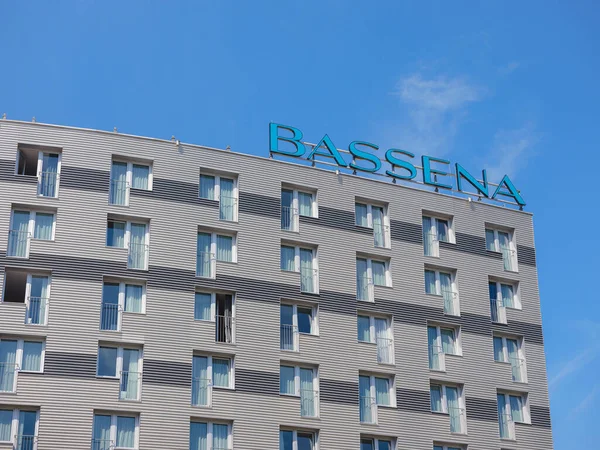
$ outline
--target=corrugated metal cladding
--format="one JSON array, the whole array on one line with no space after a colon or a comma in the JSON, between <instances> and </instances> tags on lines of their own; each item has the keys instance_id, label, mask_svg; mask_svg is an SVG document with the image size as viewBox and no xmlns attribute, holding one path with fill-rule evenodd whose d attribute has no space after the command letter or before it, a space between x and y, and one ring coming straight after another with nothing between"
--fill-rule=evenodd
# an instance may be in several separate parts
<instances>
[{"instance_id":1,"label":"corrugated metal cladding","mask_svg":"<svg viewBox=\"0 0 600 450\"><path fill-rule=\"evenodd\" d=\"M46 339L45 369L43 375L20 374L16 395L0 393L0 406L40 408L38 450L89 450L94 410L139 415L139 450L188 449L190 418L233 423L233 449L278 449L280 426L318 431L319 450L358 449L361 435L395 437L398 450L431 450L434 442L444 442L472 450L549 450L552 442L532 221L531 214L362 178L269 159L158 140L38 124L0 121L0 282L4 283L7 270L41 271L52 275L47 327L24 325L24 305L0 302L0 334ZM138 402L119 401L119 381L96 378L98 343L143 348L142 400ZM55 241L31 240L29 260L6 257L12 204L57 211ZM147 284L145 314L123 313L120 332L99 331L103 278L135 279ZM14 175L18 144L46 145L62 149L59 198L37 197L36 178ZM191 407L192 356L197 353L234 358L235 390L214 389L211 408ZM149 271L128 270L126 250L105 247L106 223L108 215L149 222ZM153 161L153 191L132 190L128 207L108 205L111 156ZM195 277L197 228L222 229L237 235L237 263L217 263L215 280ZM215 323L194 321L194 291L235 293L235 344L215 343ZM319 419L301 417L299 400L279 395L280 362L318 368ZM299 352L280 351L280 300L293 301L317 306L319 336L301 335ZM199 170L238 174L238 222L219 221L219 202L198 199ZM394 376L396 407L380 408L377 426L359 423L359 373ZM283 240L317 248L320 292L316 295L300 293L300 274L280 271L280 246ZM301 217L298 232L281 231L280 198L282 183L317 190L318 218ZM461 384L465 400L468 434L451 434L448 416L430 413L430 383ZM393 325L394 364L378 364L376 346L357 342L356 312L391 317ZM356 300L356 254L389 260L393 287L375 287L375 301L371 303ZM446 356L446 372L430 372L428 365L427 325L432 323L458 327L463 356ZM516 441L500 440L496 399L498 391L526 394L532 425L516 425ZM355 226L354 205L357 198L388 204L391 248L375 248L372 230ZM443 315L443 298L425 294L423 270L427 266L454 271L459 292L460 318ZM423 256L422 211L452 216L457 243L441 243L439 258ZM522 337L528 383L513 382L509 365L493 362L493 333ZM507 325L491 324L488 285L489 277L518 283L522 310L507 310ZM514 229L518 255L518 272L504 272L502 255L485 249L485 228L488 223Z\"/></svg>"}]
</instances>

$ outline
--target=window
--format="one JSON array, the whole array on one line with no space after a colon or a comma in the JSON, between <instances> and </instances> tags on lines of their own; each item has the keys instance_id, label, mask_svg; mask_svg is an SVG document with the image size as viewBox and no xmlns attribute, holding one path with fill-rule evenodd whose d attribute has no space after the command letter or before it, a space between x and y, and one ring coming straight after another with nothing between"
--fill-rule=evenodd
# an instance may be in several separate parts
<instances>
[{"instance_id":1,"label":"window","mask_svg":"<svg viewBox=\"0 0 600 450\"><path fill-rule=\"evenodd\" d=\"M210 449L215 450L227 450L233 448L231 425L227 423L200 422L192 421L190 424L190 450L206 450Z\"/></svg>"},{"instance_id":2,"label":"window","mask_svg":"<svg viewBox=\"0 0 600 450\"><path fill-rule=\"evenodd\" d=\"M47 325L49 299L50 297L51 278L48 274L34 273L30 273L16 269L6 268L5 272L4 291L3 302L10 303L24 303L26 307L24 322L27 325Z\"/></svg>"},{"instance_id":3,"label":"window","mask_svg":"<svg viewBox=\"0 0 600 450\"><path fill-rule=\"evenodd\" d=\"M303 334L307 334L318 335L317 308L313 306L308 306L296 304L280 304L280 346L281 350L288 350L299 351L299 340L298 333Z\"/></svg>"},{"instance_id":4,"label":"window","mask_svg":"<svg viewBox=\"0 0 600 450\"><path fill-rule=\"evenodd\" d=\"M148 270L148 259L149 239L148 224L113 219L109 218L107 221L107 234L106 245L109 247L128 248L128 269Z\"/></svg>"},{"instance_id":5,"label":"window","mask_svg":"<svg viewBox=\"0 0 600 450\"><path fill-rule=\"evenodd\" d=\"M291 430L280 430L280 443L279 450L316 450L317 434L314 432L310 432Z\"/></svg>"},{"instance_id":6,"label":"window","mask_svg":"<svg viewBox=\"0 0 600 450\"><path fill-rule=\"evenodd\" d=\"M197 292L195 295L195 306L194 319L198 321L208 321L215 322L215 342L234 343L234 327L235 323L234 310L234 297L230 294L217 293Z\"/></svg>"},{"instance_id":7,"label":"window","mask_svg":"<svg viewBox=\"0 0 600 450\"><path fill-rule=\"evenodd\" d=\"M388 376L364 375L359 375L359 382L360 406L360 421L366 423L377 423L377 406L396 407L395 390L393 379Z\"/></svg>"},{"instance_id":8,"label":"window","mask_svg":"<svg viewBox=\"0 0 600 450\"><path fill-rule=\"evenodd\" d=\"M424 252L425 256L430 256L439 257L439 242L455 242L454 233L451 219L431 216L423 216L422 221Z\"/></svg>"},{"instance_id":9,"label":"window","mask_svg":"<svg viewBox=\"0 0 600 450\"><path fill-rule=\"evenodd\" d=\"M118 346L102 345L98 347L97 377L119 378L121 380L119 400L139 400L141 392L142 368L143 362L141 349Z\"/></svg>"},{"instance_id":10,"label":"window","mask_svg":"<svg viewBox=\"0 0 600 450\"><path fill-rule=\"evenodd\" d=\"M129 203L129 198L130 188L133 189L151 191L153 178L152 175L152 165L145 163L135 163L128 161L113 160L111 167L110 178L109 204L116 205L127 206Z\"/></svg>"},{"instance_id":11,"label":"window","mask_svg":"<svg viewBox=\"0 0 600 450\"><path fill-rule=\"evenodd\" d=\"M391 287L391 274L389 268L389 262L387 261L374 260L370 258L356 258L357 282L357 299L365 301L374 301L374 286L378 286Z\"/></svg>"},{"instance_id":12,"label":"window","mask_svg":"<svg viewBox=\"0 0 600 450\"><path fill-rule=\"evenodd\" d=\"M125 413L115 414L101 414L95 413L94 420L92 438L92 450L107 450L115 448L124 449L137 449L139 444L139 417L136 415L129 415Z\"/></svg>"},{"instance_id":13,"label":"window","mask_svg":"<svg viewBox=\"0 0 600 450\"><path fill-rule=\"evenodd\" d=\"M37 176L38 180L37 195L41 197L49 197L54 198L58 197L58 192L61 167L61 154L59 150L44 149L40 150L37 148L29 147L20 145L17 156L16 175Z\"/></svg>"},{"instance_id":14,"label":"window","mask_svg":"<svg viewBox=\"0 0 600 450\"><path fill-rule=\"evenodd\" d=\"M458 337L458 332L455 328L440 326L430 326L428 328L429 365L431 370L445 371L445 355L461 355L462 353Z\"/></svg>"},{"instance_id":15,"label":"window","mask_svg":"<svg viewBox=\"0 0 600 450\"><path fill-rule=\"evenodd\" d=\"M452 445L448 446L446 445L434 445L433 450L463 450L463 448L461 447L456 446Z\"/></svg>"},{"instance_id":16,"label":"window","mask_svg":"<svg viewBox=\"0 0 600 450\"><path fill-rule=\"evenodd\" d=\"M357 320L358 342L373 343L377 345L377 355L379 363L390 364L394 364L394 356L393 333L391 325L391 320L388 318L377 317L362 315L358 315Z\"/></svg>"},{"instance_id":17,"label":"window","mask_svg":"<svg viewBox=\"0 0 600 450\"><path fill-rule=\"evenodd\" d=\"M103 291L101 313L101 320L100 329L107 331L119 331L121 328L121 312L132 313L145 313L146 288L144 283L137 281L116 281L105 281L103 285Z\"/></svg>"},{"instance_id":18,"label":"window","mask_svg":"<svg viewBox=\"0 0 600 450\"><path fill-rule=\"evenodd\" d=\"M527 403L527 399L525 394L498 392L497 399L500 437L503 439L516 439L514 423L522 423L529 424L530 420L529 409Z\"/></svg>"},{"instance_id":19,"label":"window","mask_svg":"<svg viewBox=\"0 0 600 450\"><path fill-rule=\"evenodd\" d=\"M379 247L390 248L391 246L389 219L386 206L368 204L368 203L357 203L355 205L355 224L358 226L373 229L374 239L374 246Z\"/></svg>"},{"instance_id":20,"label":"window","mask_svg":"<svg viewBox=\"0 0 600 450\"><path fill-rule=\"evenodd\" d=\"M427 294L440 295L444 298L444 314L455 316L460 316L460 309L458 295L458 290L454 275L450 273L433 269L425 269L425 291Z\"/></svg>"},{"instance_id":21,"label":"window","mask_svg":"<svg viewBox=\"0 0 600 450\"><path fill-rule=\"evenodd\" d=\"M516 245L514 242L514 237L513 232L490 228L486 228L485 232L486 238L486 249L489 251L497 252L502 254L504 265L504 270L509 271L516 272L518 271L517 264L517 258Z\"/></svg>"},{"instance_id":22,"label":"window","mask_svg":"<svg viewBox=\"0 0 600 450\"><path fill-rule=\"evenodd\" d=\"M281 251L280 268L284 271L299 272L301 280L301 292L310 293L318 293L318 268L317 253L316 249L281 244Z\"/></svg>"},{"instance_id":23,"label":"window","mask_svg":"<svg viewBox=\"0 0 600 450\"><path fill-rule=\"evenodd\" d=\"M361 438L360 450L391 450L396 447L394 447L392 441L388 438L384 439L376 438Z\"/></svg>"},{"instance_id":24,"label":"window","mask_svg":"<svg viewBox=\"0 0 600 450\"><path fill-rule=\"evenodd\" d=\"M457 386L437 384L431 384L430 389L431 408L432 412L439 413L448 414L450 419L450 431L453 433L466 433L466 421L465 404L463 396L463 390L461 386Z\"/></svg>"},{"instance_id":25,"label":"window","mask_svg":"<svg viewBox=\"0 0 600 450\"><path fill-rule=\"evenodd\" d=\"M317 369L297 366L287 365L280 365L280 394L300 397L301 416L308 417L318 417L318 390L319 382Z\"/></svg>"},{"instance_id":26,"label":"window","mask_svg":"<svg viewBox=\"0 0 600 450\"><path fill-rule=\"evenodd\" d=\"M0 443L14 443L14 450L34 450L36 444L38 431L39 411L18 409L2 409L5 407L0 407Z\"/></svg>"},{"instance_id":27,"label":"window","mask_svg":"<svg viewBox=\"0 0 600 450\"><path fill-rule=\"evenodd\" d=\"M519 338L513 338L502 336L493 336L494 360L497 362L510 363L512 370L512 380L516 382L526 382L526 369L524 353L522 347L522 340Z\"/></svg>"},{"instance_id":28,"label":"window","mask_svg":"<svg viewBox=\"0 0 600 450\"><path fill-rule=\"evenodd\" d=\"M289 231L298 231L299 227L299 216L310 217L317 217L317 213L318 209L316 201L316 193L296 190L294 189L282 189L281 194L281 229Z\"/></svg>"},{"instance_id":29,"label":"window","mask_svg":"<svg viewBox=\"0 0 600 450\"><path fill-rule=\"evenodd\" d=\"M197 247L197 277L215 278L216 274L216 261L223 262L237 262L237 252L236 237L233 235L228 235L211 232L198 232Z\"/></svg>"},{"instance_id":30,"label":"window","mask_svg":"<svg viewBox=\"0 0 600 450\"><path fill-rule=\"evenodd\" d=\"M233 368L232 360L229 358L210 356L194 356L192 368L192 405L197 406L210 406L212 401L212 387L232 389L234 385Z\"/></svg>"},{"instance_id":31,"label":"window","mask_svg":"<svg viewBox=\"0 0 600 450\"><path fill-rule=\"evenodd\" d=\"M201 173L199 183L199 198L208 200L219 201L219 219L226 221L237 221L237 211L238 195L237 180L232 177L226 177L218 175L208 174Z\"/></svg>"},{"instance_id":32,"label":"window","mask_svg":"<svg viewBox=\"0 0 600 450\"><path fill-rule=\"evenodd\" d=\"M23 258L29 258L30 239L41 240L54 240L55 226L55 214L51 212L23 210L12 210L8 242L7 256Z\"/></svg>"},{"instance_id":33,"label":"window","mask_svg":"<svg viewBox=\"0 0 600 450\"><path fill-rule=\"evenodd\" d=\"M498 323L507 323L506 308L515 309L521 309L521 303L518 294L518 286L514 284L510 284L503 282L491 280L489 283L490 307L492 321Z\"/></svg>"},{"instance_id":34,"label":"window","mask_svg":"<svg viewBox=\"0 0 600 450\"><path fill-rule=\"evenodd\" d=\"M17 377L20 372L43 372L45 351L45 342L41 341L17 339L18 338L2 338L0 341L0 392L16 392L17 386Z\"/></svg>"}]
</instances>

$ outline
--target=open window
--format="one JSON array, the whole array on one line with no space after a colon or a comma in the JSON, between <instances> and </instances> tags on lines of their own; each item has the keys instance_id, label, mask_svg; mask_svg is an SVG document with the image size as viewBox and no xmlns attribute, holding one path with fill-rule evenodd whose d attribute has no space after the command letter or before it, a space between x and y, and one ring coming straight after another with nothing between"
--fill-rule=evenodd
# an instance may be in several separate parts
<instances>
[{"instance_id":1,"label":"open window","mask_svg":"<svg viewBox=\"0 0 600 450\"><path fill-rule=\"evenodd\" d=\"M20 144L18 148L15 171L16 175L27 176L37 176L38 180L38 186L37 195L43 197L58 197L58 189L61 167L61 159L62 149L59 148Z\"/></svg>"},{"instance_id":2,"label":"open window","mask_svg":"<svg viewBox=\"0 0 600 450\"><path fill-rule=\"evenodd\" d=\"M46 325L47 321L50 292L51 279L50 274L41 272L28 272L21 269L5 268L5 276L4 291L2 302L7 304L14 303L18 303L25 304L25 324L32 325Z\"/></svg>"}]
</instances>

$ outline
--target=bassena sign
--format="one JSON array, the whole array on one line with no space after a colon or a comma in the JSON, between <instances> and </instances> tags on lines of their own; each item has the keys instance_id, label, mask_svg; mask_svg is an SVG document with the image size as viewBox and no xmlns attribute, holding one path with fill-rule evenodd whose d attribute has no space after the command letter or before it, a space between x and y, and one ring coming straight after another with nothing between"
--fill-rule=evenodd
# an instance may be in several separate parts
<instances>
[{"instance_id":1,"label":"bassena sign","mask_svg":"<svg viewBox=\"0 0 600 450\"><path fill-rule=\"evenodd\" d=\"M383 174L396 180L414 181L418 174L417 166L410 162L416 156L409 151L392 148L387 150L385 154L385 163L389 167L384 167L381 159L369 151L378 151L380 146L364 141L354 141L349 144L348 151L352 156L352 162L347 162L327 134L314 146L302 142L303 134L300 129L282 124L270 123L269 140L271 154L279 154L291 157L303 157L314 162L317 156L322 157L332 158L339 167L374 174ZM487 178L486 169L482 170L482 181L478 180L459 164L455 163L455 186L439 182L438 177L449 177L451 172L441 169L445 164L449 170L451 162L447 160L423 155L421 159L422 165L422 183L437 188L452 190L468 193L464 188L469 186L475 189L475 193L492 200L499 200L498 196L511 198L522 208L526 203L508 176L504 175L492 193ZM294 146L295 151L288 145L286 150L280 148L280 142L285 142ZM279 133L283 130L288 136L283 136ZM438 168L433 168L432 163L438 164ZM309 149L309 154L305 155Z\"/></svg>"}]
</instances>

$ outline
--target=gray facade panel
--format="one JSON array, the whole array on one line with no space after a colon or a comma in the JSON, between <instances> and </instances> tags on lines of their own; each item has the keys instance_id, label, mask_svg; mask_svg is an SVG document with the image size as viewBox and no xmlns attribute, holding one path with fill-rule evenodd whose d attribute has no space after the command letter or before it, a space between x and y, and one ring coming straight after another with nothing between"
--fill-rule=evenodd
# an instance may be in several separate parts
<instances>
[{"instance_id":1,"label":"gray facade panel","mask_svg":"<svg viewBox=\"0 0 600 450\"><path fill-rule=\"evenodd\" d=\"M485 399L466 396L466 410L468 419L472 419L493 422L497 424L498 422L498 409L496 400Z\"/></svg>"},{"instance_id":2,"label":"gray facade panel","mask_svg":"<svg viewBox=\"0 0 600 450\"><path fill-rule=\"evenodd\" d=\"M143 383L156 384L172 386L191 386L192 380L192 365L174 361L166 361L150 359L145 358L143 364L144 364L143 377L142 379Z\"/></svg>"},{"instance_id":3,"label":"gray facade panel","mask_svg":"<svg viewBox=\"0 0 600 450\"><path fill-rule=\"evenodd\" d=\"M523 245L517 245L517 249L518 263L527 265L536 267L536 255L535 248Z\"/></svg>"},{"instance_id":4,"label":"gray facade panel","mask_svg":"<svg viewBox=\"0 0 600 450\"><path fill-rule=\"evenodd\" d=\"M398 409L408 411L427 414L431 413L430 395L429 391L423 391L401 388L396 388L396 400Z\"/></svg>"},{"instance_id":5,"label":"gray facade panel","mask_svg":"<svg viewBox=\"0 0 600 450\"><path fill-rule=\"evenodd\" d=\"M358 409L359 399L359 392L358 383L346 382L346 381L321 378L319 381L320 385L320 393L319 391L320 400L324 402L348 404L353 405Z\"/></svg>"},{"instance_id":6,"label":"gray facade panel","mask_svg":"<svg viewBox=\"0 0 600 450\"><path fill-rule=\"evenodd\" d=\"M45 356L44 373L50 376L66 377L73 378L95 378L96 372L97 356L86 354L46 351Z\"/></svg>"},{"instance_id":7,"label":"gray facade panel","mask_svg":"<svg viewBox=\"0 0 600 450\"><path fill-rule=\"evenodd\" d=\"M235 388L237 391L270 396L279 396L279 374L261 371L238 368L235 374L236 379L235 384Z\"/></svg>"}]
</instances>

